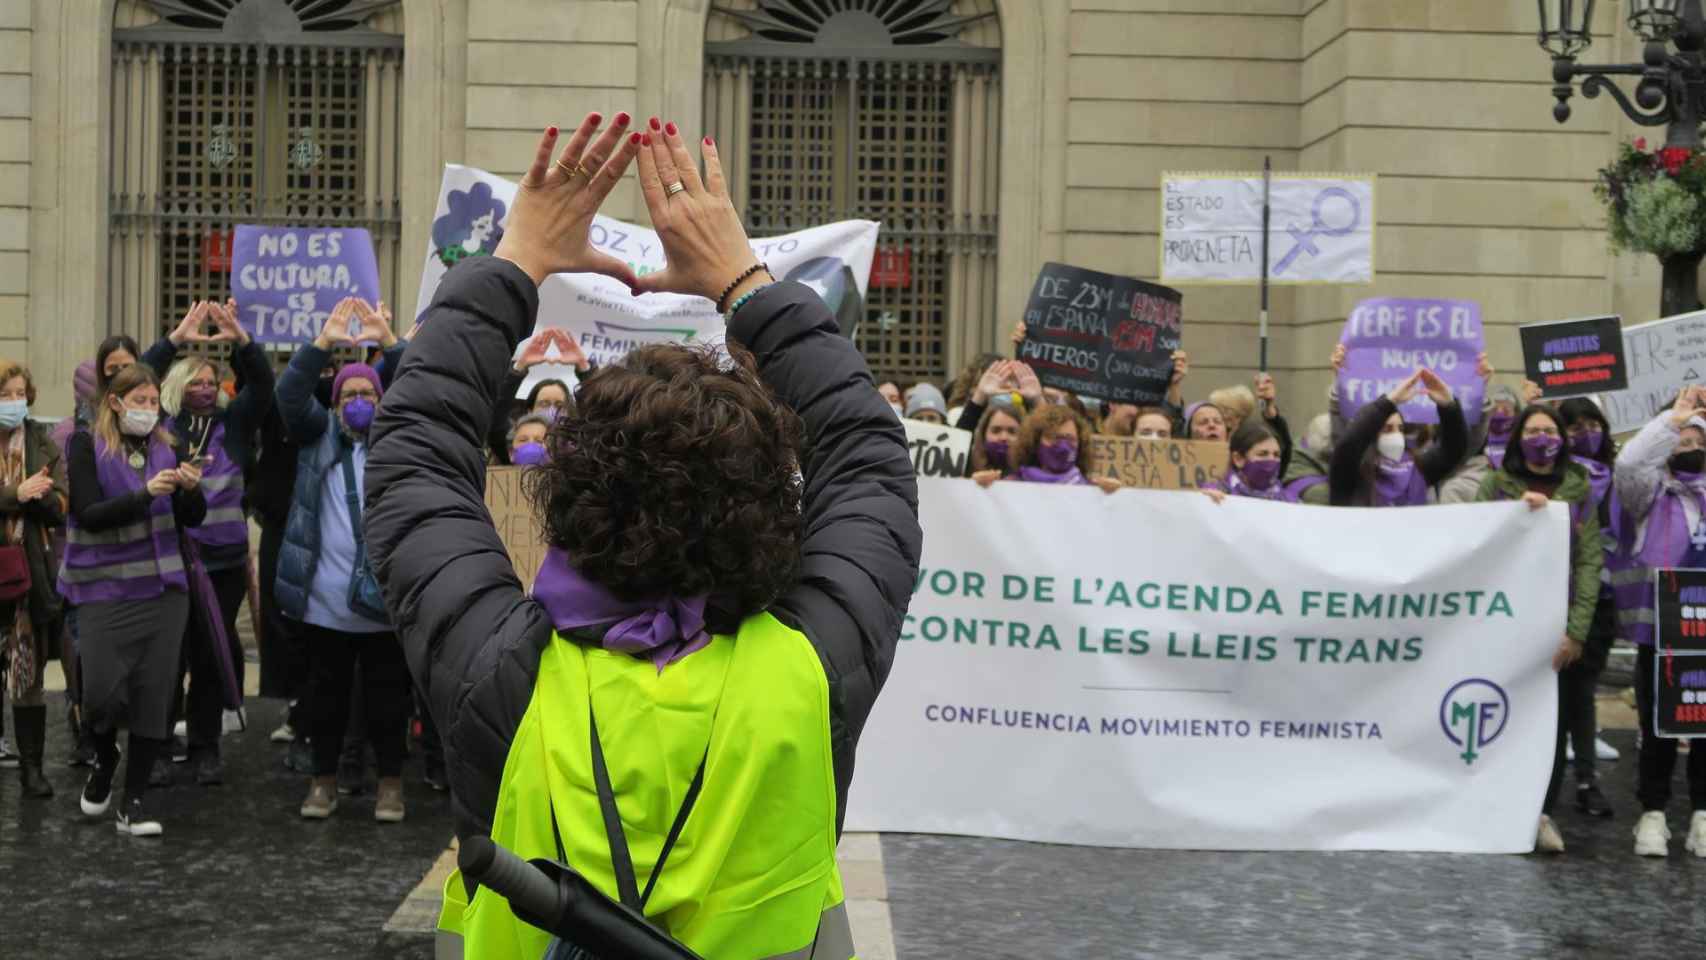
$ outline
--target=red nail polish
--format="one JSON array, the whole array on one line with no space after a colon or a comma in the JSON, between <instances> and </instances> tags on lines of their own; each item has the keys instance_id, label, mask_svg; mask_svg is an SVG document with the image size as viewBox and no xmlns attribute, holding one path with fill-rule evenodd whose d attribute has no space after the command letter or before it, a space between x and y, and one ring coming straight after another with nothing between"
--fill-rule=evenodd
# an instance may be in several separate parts
<instances>
[{"instance_id":1,"label":"red nail polish","mask_svg":"<svg viewBox=\"0 0 1706 960\"><path fill-rule=\"evenodd\" d=\"M649 133L642 135L642 144L646 146L651 146L651 137Z\"/></svg>"},{"instance_id":2,"label":"red nail polish","mask_svg":"<svg viewBox=\"0 0 1706 960\"><path fill-rule=\"evenodd\" d=\"M714 147L715 145L713 138L707 135L704 139L704 145Z\"/></svg>"},{"instance_id":3,"label":"red nail polish","mask_svg":"<svg viewBox=\"0 0 1706 960\"><path fill-rule=\"evenodd\" d=\"M631 135L629 141L631 145L637 145L641 143L643 134L636 132Z\"/></svg>"},{"instance_id":4,"label":"red nail polish","mask_svg":"<svg viewBox=\"0 0 1706 960\"><path fill-rule=\"evenodd\" d=\"M678 129L675 123L671 122L667 124L666 129L667 134L671 136L676 136L678 132Z\"/></svg>"},{"instance_id":5,"label":"red nail polish","mask_svg":"<svg viewBox=\"0 0 1706 960\"><path fill-rule=\"evenodd\" d=\"M654 116L649 119L650 126L653 131L657 131L661 129L660 119Z\"/></svg>"},{"instance_id":6,"label":"red nail polish","mask_svg":"<svg viewBox=\"0 0 1706 960\"><path fill-rule=\"evenodd\" d=\"M547 135L553 137L557 136L559 132L557 126L553 125L547 128Z\"/></svg>"},{"instance_id":7,"label":"red nail polish","mask_svg":"<svg viewBox=\"0 0 1706 960\"><path fill-rule=\"evenodd\" d=\"M628 126L631 121L630 115L626 112L621 112L616 115L615 121L618 126L624 127Z\"/></svg>"}]
</instances>

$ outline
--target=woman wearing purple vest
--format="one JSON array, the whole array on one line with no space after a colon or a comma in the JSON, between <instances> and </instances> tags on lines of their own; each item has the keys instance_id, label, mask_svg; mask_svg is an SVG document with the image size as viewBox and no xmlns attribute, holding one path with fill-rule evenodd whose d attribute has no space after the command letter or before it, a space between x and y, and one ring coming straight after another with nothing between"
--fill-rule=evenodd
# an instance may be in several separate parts
<instances>
[{"instance_id":1,"label":"woman wearing purple vest","mask_svg":"<svg viewBox=\"0 0 1706 960\"><path fill-rule=\"evenodd\" d=\"M1333 506L1411 506L1427 504L1430 489L1446 478L1464 459L1468 443L1467 428L1462 409L1449 387L1430 370L1418 370L1387 395L1360 408L1335 446L1329 467L1330 501ZM1412 454L1403 433L1404 420L1398 408L1414 396L1420 387L1437 406L1441 430L1438 443Z\"/></svg>"},{"instance_id":2,"label":"woman wearing purple vest","mask_svg":"<svg viewBox=\"0 0 1706 960\"><path fill-rule=\"evenodd\" d=\"M1653 735L1656 658L1654 653L1655 569L1706 566L1706 389L1691 385L1682 392L1672 409L1659 415L1626 444L1614 463L1614 483L1622 513L1619 519L1620 547L1611 578L1622 635L1638 647L1635 684L1641 733L1637 795L1644 811L1635 829L1635 853L1640 856L1667 857L1670 834L1665 817L1678 750L1678 741ZM1687 770L1692 818L1684 850L1706 859L1706 746L1697 742L1689 752Z\"/></svg>"},{"instance_id":3,"label":"woman wearing purple vest","mask_svg":"<svg viewBox=\"0 0 1706 960\"><path fill-rule=\"evenodd\" d=\"M173 431L194 457L205 458L200 487L207 501L207 515L201 526L191 531L221 609L217 610L241 690L244 659L237 632L237 618L247 591L250 558L244 476L255 460L257 430L273 404L274 377L266 354L239 323L234 301L223 305L206 303L199 319L195 312L174 332L149 349L143 359L161 378L160 403ZM206 786L224 782L218 742L222 732L222 666L200 617L191 616L183 659L191 676L186 711L189 754L197 783ZM220 390L219 366L200 357L177 357L180 347L195 339L233 344L232 364L243 387L233 400ZM220 331L209 340L200 336L200 325L210 320Z\"/></svg>"},{"instance_id":4,"label":"woman wearing purple vest","mask_svg":"<svg viewBox=\"0 0 1706 960\"><path fill-rule=\"evenodd\" d=\"M119 757L115 734L121 725L129 729L129 758L117 823L120 834L156 837L162 829L144 804L150 769L170 733L170 714L189 602L179 531L199 525L207 512L197 465L186 460L174 437L159 424L158 388L152 372L138 364L115 374L104 393L91 431L74 433L67 448L71 503L65 561L58 580L61 594L79 609L85 716L96 742L97 764L82 793L81 810L91 818L107 812Z\"/></svg>"}]
</instances>

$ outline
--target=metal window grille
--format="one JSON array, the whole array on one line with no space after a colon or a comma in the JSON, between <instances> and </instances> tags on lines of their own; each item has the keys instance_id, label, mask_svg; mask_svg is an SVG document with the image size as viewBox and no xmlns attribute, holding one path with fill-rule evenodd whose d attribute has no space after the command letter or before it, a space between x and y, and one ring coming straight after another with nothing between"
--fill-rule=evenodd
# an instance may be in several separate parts
<instances>
[{"instance_id":1,"label":"metal window grille","mask_svg":"<svg viewBox=\"0 0 1706 960\"><path fill-rule=\"evenodd\" d=\"M392 0L242 0L254 9L247 19L224 19L238 0L125 0L115 13L111 148L109 332L130 334L146 344L176 324L194 300L229 295L229 240L238 223L362 227L372 232L384 286L395 290L399 279L401 36L384 30L401 24Z\"/></svg>"},{"instance_id":2,"label":"metal window grille","mask_svg":"<svg viewBox=\"0 0 1706 960\"><path fill-rule=\"evenodd\" d=\"M875 371L904 380L940 380L981 347L994 304L997 222L995 217L999 49L956 40L967 27L980 23L984 38L1000 42L989 0L848 0L830 7L807 0L734 0L715 6L706 56L705 107L708 125L722 143L736 201L755 235L774 235L851 217L880 220L879 260L893 266L873 281L855 341Z\"/></svg>"}]
</instances>

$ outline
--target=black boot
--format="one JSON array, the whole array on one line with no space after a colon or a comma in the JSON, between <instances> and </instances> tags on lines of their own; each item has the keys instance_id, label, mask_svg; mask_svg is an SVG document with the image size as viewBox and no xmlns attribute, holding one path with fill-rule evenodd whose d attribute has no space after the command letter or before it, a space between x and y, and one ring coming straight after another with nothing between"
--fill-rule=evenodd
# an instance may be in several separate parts
<instances>
[{"instance_id":1,"label":"black boot","mask_svg":"<svg viewBox=\"0 0 1706 960\"><path fill-rule=\"evenodd\" d=\"M1577 806L1580 811L1590 816L1598 818L1608 818L1613 816L1614 810L1595 782L1578 783L1577 792Z\"/></svg>"},{"instance_id":2,"label":"black boot","mask_svg":"<svg viewBox=\"0 0 1706 960\"><path fill-rule=\"evenodd\" d=\"M42 761L45 742L46 705L28 707L13 705L14 732L17 739L20 758L20 777L24 795L40 798L52 797L54 790L43 774Z\"/></svg>"}]
</instances>

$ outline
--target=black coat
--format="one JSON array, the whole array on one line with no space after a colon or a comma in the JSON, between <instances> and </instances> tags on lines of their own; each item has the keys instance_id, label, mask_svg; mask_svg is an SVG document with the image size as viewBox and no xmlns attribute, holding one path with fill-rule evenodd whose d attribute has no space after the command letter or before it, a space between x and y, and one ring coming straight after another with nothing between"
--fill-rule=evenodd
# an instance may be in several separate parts
<instances>
[{"instance_id":1,"label":"black coat","mask_svg":"<svg viewBox=\"0 0 1706 960\"><path fill-rule=\"evenodd\" d=\"M545 609L525 595L484 505L485 437L517 344L534 328L539 293L526 274L505 260L475 257L448 272L383 404L373 432L367 471L366 540L414 678L424 692L444 739L460 835L489 833L509 745L529 704L540 658L554 631ZM815 292L784 282L766 290L744 307L727 334L753 351L764 381L806 421L804 528L800 579L770 610L780 621L806 635L820 655L829 685L839 825L852 775L856 742L888 672L915 581L922 543L915 479L902 428L876 390L864 362Z\"/></svg>"}]
</instances>

